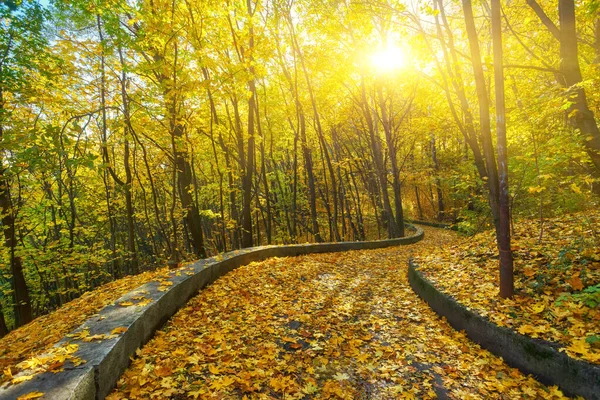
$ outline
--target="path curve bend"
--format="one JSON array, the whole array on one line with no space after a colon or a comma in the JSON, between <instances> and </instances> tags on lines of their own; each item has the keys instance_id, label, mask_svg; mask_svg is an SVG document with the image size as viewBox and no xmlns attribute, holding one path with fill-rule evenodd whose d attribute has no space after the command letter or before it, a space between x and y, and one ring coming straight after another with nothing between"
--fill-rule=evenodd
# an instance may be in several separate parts
<instances>
[{"instance_id":1,"label":"path curve bend","mask_svg":"<svg viewBox=\"0 0 600 400\"><path fill-rule=\"evenodd\" d=\"M21 384L0 388L0 400L12 400L35 391L44 393L44 398L55 400L81 400L104 399L110 392L130 362L130 357L180 308L194 295L203 288L228 272L243 265L273 257L289 257L314 253L324 253L372 249L417 243L425 236L423 230L417 226L409 225L413 234L402 238L375 241L263 246L234 251L198 261L184 267L171 271L168 278L161 282L149 282L126 294L120 298L112 305L106 307L71 333L75 335L87 328L89 335L114 336L113 332L127 330L107 340L86 342L69 337L64 338L54 347L63 347L69 343L78 345L78 350L73 354L86 362L82 365L76 366L66 363L62 372L56 373L47 372L40 374ZM142 294L149 302L139 306L121 307L122 302L130 304Z\"/></svg>"}]
</instances>

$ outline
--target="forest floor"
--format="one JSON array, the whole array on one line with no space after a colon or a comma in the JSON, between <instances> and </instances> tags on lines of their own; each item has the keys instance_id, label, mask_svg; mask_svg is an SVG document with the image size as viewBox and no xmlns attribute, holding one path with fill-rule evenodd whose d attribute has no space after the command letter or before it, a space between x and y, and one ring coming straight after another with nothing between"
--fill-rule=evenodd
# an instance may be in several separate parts
<instances>
[{"instance_id":1,"label":"forest floor","mask_svg":"<svg viewBox=\"0 0 600 400\"><path fill-rule=\"evenodd\" d=\"M515 296L511 299L501 299L498 295L498 259L494 232L485 232L458 243L436 249L429 253L421 253L415 260L424 276L443 292L450 295L464 305L498 325L508 327L522 334L558 343L569 356L600 365L600 214L596 209L583 213L565 215L544 221L543 225L537 220L526 220L517 222L512 240L515 275Z\"/></svg>"},{"instance_id":2,"label":"forest floor","mask_svg":"<svg viewBox=\"0 0 600 400\"><path fill-rule=\"evenodd\" d=\"M328 398L357 399L430 398L441 397L462 399L477 398L563 398L561 391L555 387L547 387L503 363L501 359L484 350L453 329L414 294L407 281L406 270L409 257L442 249L465 240L454 233L425 227L425 239L415 245L373 250L311 255L289 258L274 258L239 268L216 281L191 300L140 350L108 399L173 398L257 399L278 398L295 399Z\"/></svg>"},{"instance_id":3,"label":"forest floor","mask_svg":"<svg viewBox=\"0 0 600 400\"><path fill-rule=\"evenodd\" d=\"M158 279L168 273L168 267L157 270L123 278L98 287L93 291L87 292L80 297L65 304L58 309L46 315L40 316L28 324L12 331L0 340L0 385L11 379L16 374L27 366L34 359L49 350L64 337L106 306L113 303L120 297L147 282Z\"/></svg>"}]
</instances>

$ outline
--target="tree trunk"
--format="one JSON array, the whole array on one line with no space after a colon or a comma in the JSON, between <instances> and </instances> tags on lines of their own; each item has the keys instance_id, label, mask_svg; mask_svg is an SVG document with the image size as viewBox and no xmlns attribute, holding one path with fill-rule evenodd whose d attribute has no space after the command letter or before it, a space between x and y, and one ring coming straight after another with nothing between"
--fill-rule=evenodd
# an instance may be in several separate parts
<instances>
[{"instance_id":1,"label":"tree trunk","mask_svg":"<svg viewBox=\"0 0 600 400\"><path fill-rule=\"evenodd\" d=\"M445 208L443 198L443 194L441 184L441 180L439 174L440 171L439 164L437 157L437 152L436 145L435 136L432 135L431 142L431 148L432 160L434 168L436 175L436 190L438 205L438 213L437 220L442 221L444 217Z\"/></svg>"},{"instance_id":2,"label":"tree trunk","mask_svg":"<svg viewBox=\"0 0 600 400\"><path fill-rule=\"evenodd\" d=\"M383 90L380 85L378 88L379 105L382 115L382 124L384 129L392 173L392 186L394 194L395 221L396 229L396 235L392 237L403 237L405 233L404 230L404 224L402 200L401 195L401 185L397 160L397 151L392 130L392 122L388 116L387 106L383 96Z\"/></svg>"},{"instance_id":3,"label":"tree trunk","mask_svg":"<svg viewBox=\"0 0 600 400\"><path fill-rule=\"evenodd\" d=\"M312 153L310 148L307 143L305 119L303 114L300 114L300 127L302 147L309 190L309 203L312 226L312 233L316 242L323 242L323 240L320 233L316 208L316 192L313 168Z\"/></svg>"},{"instance_id":4,"label":"tree trunk","mask_svg":"<svg viewBox=\"0 0 600 400\"><path fill-rule=\"evenodd\" d=\"M299 136L298 129L294 129L294 134L293 162L293 172L292 195L292 202L291 209L292 217L290 233L291 238L293 243L297 243L297 206L298 172L298 144Z\"/></svg>"},{"instance_id":5,"label":"tree trunk","mask_svg":"<svg viewBox=\"0 0 600 400\"><path fill-rule=\"evenodd\" d=\"M2 304L0 302L0 339L5 336L9 332L6 324L2 308Z\"/></svg>"},{"instance_id":6,"label":"tree trunk","mask_svg":"<svg viewBox=\"0 0 600 400\"><path fill-rule=\"evenodd\" d=\"M173 182L174 188L177 187L184 215L183 218L192 239L192 245L195 255L201 258L206 257L202 227L202 223L198 208L192 196L193 189L192 180L192 172L187 150L186 146L184 126L180 120L180 113L178 109L180 106L177 90L177 72L178 52L177 43L175 43L174 48L175 55L173 65L172 88L164 93L165 98L167 102L167 108L169 120L169 126L172 138L171 142L174 160L174 167ZM171 215L173 227L173 242L175 246L175 253L172 254L171 266L177 264L178 260L177 256L173 259L173 254L178 253L177 242L176 222L173 217L173 213L177 196L174 189L172 196Z\"/></svg>"},{"instance_id":7,"label":"tree trunk","mask_svg":"<svg viewBox=\"0 0 600 400\"><path fill-rule=\"evenodd\" d=\"M177 151L175 160L178 174L179 194L182 206L184 210L184 220L191 236L194 253L201 258L206 258L206 252L204 244L204 238L202 228L202 222L197 205L192 196L193 185L192 184L192 172L190 162L186 159L187 152ZM183 137L183 126L177 125L175 135L180 141Z\"/></svg>"},{"instance_id":8,"label":"tree trunk","mask_svg":"<svg viewBox=\"0 0 600 400\"><path fill-rule=\"evenodd\" d=\"M250 96L248 99L248 110L247 131L248 135L247 148L247 158L244 173L242 179L243 205L242 208L242 248L253 247L252 210L251 204L252 194L252 186L254 169L255 145L255 124L254 120L256 112L256 104L255 69L253 65L253 58L252 53L254 50L254 31L252 23L252 17L254 13L251 4L251 0L247 0L247 9L250 23L249 28L249 46L248 51L250 55L249 60L249 72L251 77L248 83L248 87L250 91Z\"/></svg>"},{"instance_id":9,"label":"tree trunk","mask_svg":"<svg viewBox=\"0 0 600 400\"><path fill-rule=\"evenodd\" d=\"M596 169L600 171L600 130L596 123L594 113L589 108L584 88L577 86L582 80L578 56L578 47L576 25L575 7L574 0L558 0L560 30L555 26L535 0L526 1L553 35L560 42L560 55L561 63L560 68L563 79L560 83L568 89L568 100L571 104L567 112L572 125L581 131L584 147ZM600 20L597 20L595 25L596 47L596 56L600 61Z\"/></svg>"},{"instance_id":10,"label":"tree trunk","mask_svg":"<svg viewBox=\"0 0 600 400\"><path fill-rule=\"evenodd\" d=\"M265 140L260 121L258 104L257 104L256 109L257 128L258 130L259 136L261 139L259 148L261 157L261 174L263 182L266 207L265 230L266 235L267 239L267 244L270 245L272 241L272 215L270 194L268 178L267 174L267 170L265 150L264 141ZM256 104L258 99L256 97ZM258 229L258 223L257 226Z\"/></svg>"},{"instance_id":11,"label":"tree trunk","mask_svg":"<svg viewBox=\"0 0 600 400\"><path fill-rule=\"evenodd\" d=\"M352 182L351 193L353 193L354 200L356 205L356 214L358 229L359 237L358 235L358 240L365 240L366 238L364 227L364 223L359 189L357 185L351 165L349 165L349 169L348 173L350 177L350 181ZM352 187L354 187L354 192L352 191Z\"/></svg>"},{"instance_id":12,"label":"tree trunk","mask_svg":"<svg viewBox=\"0 0 600 400\"><path fill-rule=\"evenodd\" d=\"M240 243L239 220L239 215L238 211L235 181L233 173L233 167L229 150L224 141L222 134L219 131L219 143L225 157L225 166L227 171L230 213L230 218L233 222L233 227L230 234L231 238L231 249L240 249Z\"/></svg>"},{"instance_id":13,"label":"tree trunk","mask_svg":"<svg viewBox=\"0 0 600 400\"><path fill-rule=\"evenodd\" d=\"M10 191L10 183L9 179L6 175L7 171L4 166L3 154L0 150L0 215L2 215L2 227L4 238L4 244L9 251L10 263L12 277L13 295L15 311L15 325L18 327L30 322L33 318L30 298L23 271L21 258L15 254L17 245L16 234L16 211L13 204ZM4 91L0 86L0 109L5 110ZM0 142L3 138L4 134L4 121L0 121Z\"/></svg>"},{"instance_id":14,"label":"tree trunk","mask_svg":"<svg viewBox=\"0 0 600 400\"><path fill-rule=\"evenodd\" d=\"M464 14L469 45L471 53L471 61L473 69L478 100L479 104L480 134L488 177L489 201L495 227L498 228L499 224L499 190L498 175L491 133L491 128L489 107L490 107L483 68L482 65L480 51L473 14L471 0L462 0Z\"/></svg>"},{"instance_id":15,"label":"tree trunk","mask_svg":"<svg viewBox=\"0 0 600 400\"><path fill-rule=\"evenodd\" d=\"M564 79L564 84L568 89L569 95L569 99L572 103L567 112L573 125L580 130L583 138L583 143L587 152L596 168L600 171L600 131L596 122L593 112L589 109L586 94L583 88L575 86L582 82L582 77L578 57L578 49L574 0L559 0L560 40L560 47L561 69Z\"/></svg>"},{"instance_id":16,"label":"tree trunk","mask_svg":"<svg viewBox=\"0 0 600 400\"><path fill-rule=\"evenodd\" d=\"M296 35L294 31L292 18L288 14L288 22L292 36L292 43L296 53L299 57L309 94L315 122L315 128L320 145L322 149L323 156L331 182L333 201L333 213L330 215L329 208L331 202L327 201L328 212L329 216L330 234L331 240L340 241L340 236L337 224L338 214L338 197L335 174L329 153L327 144L324 137L324 133L321 125L319 112L318 111L316 101L312 87L312 83L307 69L303 54L298 43ZM328 194L328 190L326 186L326 195Z\"/></svg>"},{"instance_id":17,"label":"tree trunk","mask_svg":"<svg viewBox=\"0 0 600 400\"><path fill-rule=\"evenodd\" d=\"M127 232L127 248L129 255L130 272L133 274L139 273L139 268L137 252L135 242L134 208L133 206L132 191L133 177L130 162L130 147L128 138L131 134L130 130L131 124L129 104L129 100L126 89L127 83L127 76L125 70L125 64L121 48L119 48L119 55L122 69L121 76L121 93L124 117L125 121L124 132L124 158L123 160L125 169L126 179L124 187L125 188L126 208Z\"/></svg>"},{"instance_id":18,"label":"tree trunk","mask_svg":"<svg viewBox=\"0 0 600 400\"><path fill-rule=\"evenodd\" d=\"M423 220L424 219L422 207L420 199L420 195L418 186L414 184L414 188L417 205L418 214L418 218L419 220Z\"/></svg>"},{"instance_id":19,"label":"tree trunk","mask_svg":"<svg viewBox=\"0 0 600 400\"><path fill-rule=\"evenodd\" d=\"M398 228L391 207L387 186L387 172L384 163L380 140L376 131L371 113L371 108L366 94L366 90L363 77L361 80L361 90L363 113L367 123L370 141L375 167L377 177L383 201L383 220L388 232L388 238L393 238L398 236Z\"/></svg>"},{"instance_id":20,"label":"tree trunk","mask_svg":"<svg viewBox=\"0 0 600 400\"><path fill-rule=\"evenodd\" d=\"M17 244L15 223L16 223L15 213L10 196L10 185L5 175L6 171L3 167L0 167L0 198L0 209L2 212L2 224L4 236L4 242L9 251L11 271L13 283L15 308L15 322L17 327L21 326L31 321L33 318L29 293L24 276L21 258L15 254ZM0 166L2 162L0 158Z\"/></svg>"},{"instance_id":21,"label":"tree trunk","mask_svg":"<svg viewBox=\"0 0 600 400\"><path fill-rule=\"evenodd\" d=\"M453 101L450 96L449 85L447 79L443 78L447 101L456 123L460 129L465 141L472 152L474 157L474 163L477 169L479 176L482 180L486 180L488 173L477 139L474 123L474 119L468 101L465 90L464 82L459 68L453 69L453 65L458 66L459 64L454 44L453 35L447 20L442 0L436 0L433 5L439 12L439 16L435 15L436 28L443 54L446 68L446 72L454 90L459 100L463 118L461 119L455 109ZM448 44L444 39L439 19L440 17L448 36ZM442 66L438 66L443 77Z\"/></svg>"},{"instance_id":22,"label":"tree trunk","mask_svg":"<svg viewBox=\"0 0 600 400\"><path fill-rule=\"evenodd\" d=\"M600 64L600 16L596 19L594 29L595 42L594 44L595 52L595 58L594 62L597 64Z\"/></svg>"},{"instance_id":23,"label":"tree trunk","mask_svg":"<svg viewBox=\"0 0 600 400\"><path fill-rule=\"evenodd\" d=\"M298 140L300 142L304 163L304 168L306 173L309 192L309 205L312 229L312 233L316 242L323 242L320 232L316 208L316 192L313 168L312 151L307 142L306 129L306 120L304 110L300 101L298 90L298 77L296 55L296 51L293 52L294 60L294 78L287 68L278 41L277 44L278 55L281 67L290 87L290 90L293 94L297 120L297 126L294 130L293 124L290 119L290 125L295 132L294 139L294 169L293 186L292 209L292 239L295 244L297 241L298 231L297 227L298 219L297 197L298 187L298 171L297 152ZM293 26L288 23L288 30L290 35L290 40L294 43L294 33ZM288 22L291 17L286 15Z\"/></svg>"},{"instance_id":24,"label":"tree trunk","mask_svg":"<svg viewBox=\"0 0 600 400\"><path fill-rule=\"evenodd\" d=\"M500 266L500 297L509 298L514 295L513 260L510 244L510 223L508 175L506 139L505 103L502 38L501 23L501 7L500 0L491 0L492 18L492 31L494 66L494 74L496 105L496 117L499 187L499 224L496 232Z\"/></svg>"},{"instance_id":25,"label":"tree trunk","mask_svg":"<svg viewBox=\"0 0 600 400\"><path fill-rule=\"evenodd\" d=\"M226 233L225 214L223 180L223 173L220 168L219 159L216 146L216 140L214 136L214 125L219 126L220 124L213 97L211 88L207 86L207 91L211 112L210 132L213 154L215 161L216 168L219 178L219 200L220 220L220 224L222 240L222 245L220 251L227 252L227 240ZM205 80L209 81L209 73L207 68L202 68ZM229 162L227 156L227 168L229 171ZM223 148L225 151L225 147L223 143Z\"/></svg>"},{"instance_id":26,"label":"tree trunk","mask_svg":"<svg viewBox=\"0 0 600 400\"><path fill-rule=\"evenodd\" d=\"M102 141L101 146L101 150L105 167L103 171L103 181L105 189L105 198L110 230L110 237L111 263L111 269L113 277L120 276L118 260L116 252L116 228L117 224L115 211L113 209L111 198L112 185L110 183L110 162L107 144L107 126L106 103L106 77L105 68L104 43L104 39L102 31L102 24L100 15L97 15L97 25L99 36L101 49L100 58L101 64L100 75L100 102L102 119L101 132Z\"/></svg>"}]
</instances>

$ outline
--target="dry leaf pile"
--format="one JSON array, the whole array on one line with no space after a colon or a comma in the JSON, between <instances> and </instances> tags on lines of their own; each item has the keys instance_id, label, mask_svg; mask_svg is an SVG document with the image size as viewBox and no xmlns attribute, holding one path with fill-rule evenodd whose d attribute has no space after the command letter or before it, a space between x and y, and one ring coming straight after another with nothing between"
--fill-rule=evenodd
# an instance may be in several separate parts
<instances>
[{"instance_id":1,"label":"dry leaf pile","mask_svg":"<svg viewBox=\"0 0 600 400\"><path fill-rule=\"evenodd\" d=\"M453 233L426 228L426 240L415 245L376 250L302 256L291 258L276 258L242 267L221 278L187 303L152 340L140 350L108 399L360 399L433 398L443 395L458 399L563 398L557 387L547 387L507 366L498 358L469 341L463 334L454 330L413 293L407 281L407 261L412 252L429 252L437 245L446 246L457 238Z\"/></svg>"},{"instance_id":2,"label":"dry leaf pile","mask_svg":"<svg viewBox=\"0 0 600 400\"><path fill-rule=\"evenodd\" d=\"M501 299L498 295L498 255L493 232L485 232L459 244L438 249L430 254L417 257L416 261L424 275L440 289L460 302L498 325L509 327L525 335L559 343L570 356L600 364L600 213L591 211L585 213L567 215L544 221L541 241L540 239L540 220L517 221L512 241L514 260L516 296L512 299Z\"/></svg>"},{"instance_id":3,"label":"dry leaf pile","mask_svg":"<svg viewBox=\"0 0 600 400\"><path fill-rule=\"evenodd\" d=\"M42 353L50 351L55 344L68 334L106 306L115 302L118 298L146 282L158 279L168 273L167 267L150 272L145 272L135 276L130 276L114 281L102 286L91 292L87 292L80 297L64 305L54 312L37 318L30 323L11 332L0 340L0 385L9 380L14 381L13 375L23 370L33 370L37 372L44 372L41 370L58 371L57 365L63 363L62 356L65 352L64 348L55 349L49 353L57 357L40 357Z\"/></svg>"}]
</instances>

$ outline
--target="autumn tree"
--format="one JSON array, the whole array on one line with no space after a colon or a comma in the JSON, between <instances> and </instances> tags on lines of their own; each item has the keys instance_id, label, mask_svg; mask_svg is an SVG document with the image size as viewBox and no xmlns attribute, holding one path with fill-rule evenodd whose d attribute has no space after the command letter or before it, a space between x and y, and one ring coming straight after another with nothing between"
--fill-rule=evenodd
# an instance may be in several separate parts
<instances>
[{"instance_id":1,"label":"autumn tree","mask_svg":"<svg viewBox=\"0 0 600 400\"><path fill-rule=\"evenodd\" d=\"M534 0L527 0L527 4L533 9L541 21L559 44L560 64L560 74L559 82L566 90L566 112L572 124L581 132L582 142L595 168L600 170L600 130L596 121L594 113L589 106L585 89L581 84L583 80L579 58L579 44L576 27L577 23L574 0L558 0L558 12L559 26L555 25L553 21L547 16L541 5ZM596 29L598 30L598 20L596 19Z\"/></svg>"},{"instance_id":2,"label":"autumn tree","mask_svg":"<svg viewBox=\"0 0 600 400\"><path fill-rule=\"evenodd\" d=\"M15 310L15 325L20 326L30 321L33 317L30 296L24 274L22 258L17 252L18 238L17 234L18 214L23 199L19 189L19 173L26 165L19 160L19 149L22 145L20 141L27 140L30 133L38 128L33 108L27 109L30 99L35 96L35 75L43 70L49 61L46 55L46 42L43 32L43 25L46 15L38 3L33 1L26 1L21 3L3 3L0 7L1 18L3 22L0 34L0 199L0 208L5 246L9 262L13 293L13 303ZM0 335L6 334L6 326L1 309Z\"/></svg>"}]
</instances>

